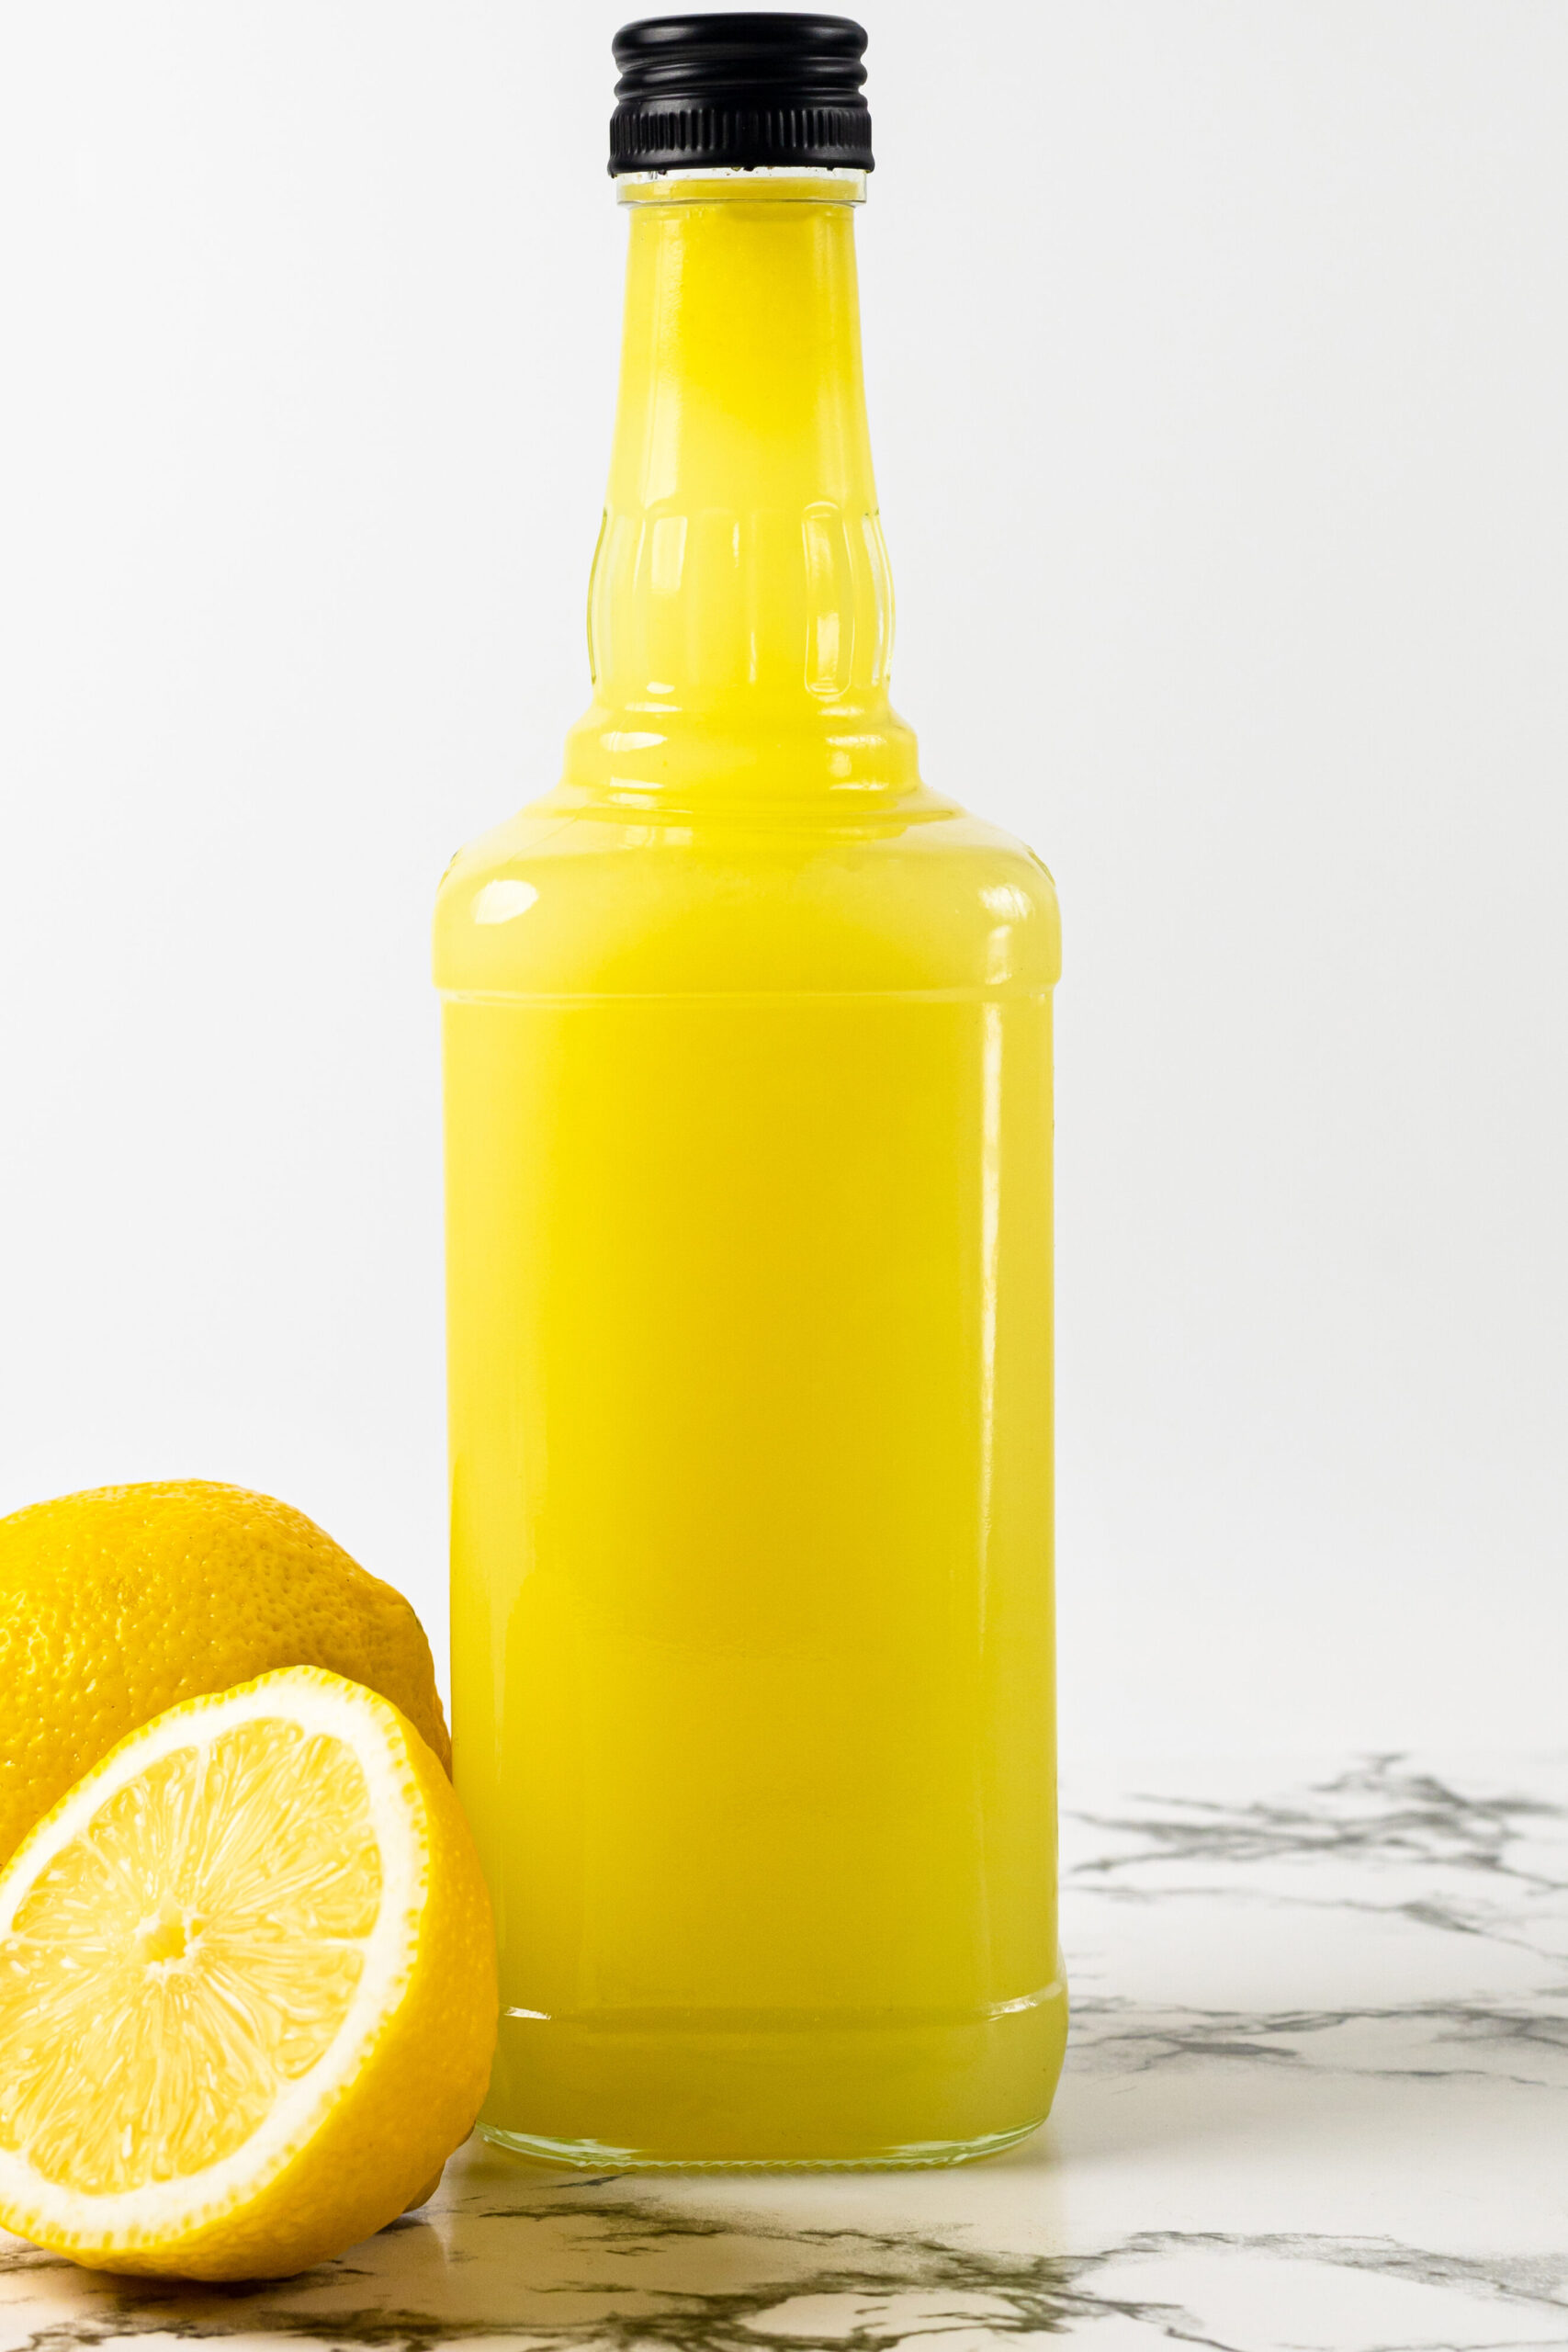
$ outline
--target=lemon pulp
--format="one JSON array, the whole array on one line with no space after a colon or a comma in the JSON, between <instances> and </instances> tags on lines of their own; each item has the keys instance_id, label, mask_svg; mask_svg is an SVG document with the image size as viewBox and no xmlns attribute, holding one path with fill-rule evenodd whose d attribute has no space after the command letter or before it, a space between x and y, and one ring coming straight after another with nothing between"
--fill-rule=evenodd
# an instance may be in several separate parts
<instances>
[{"instance_id":1,"label":"lemon pulp","mask_svg":"<svg viewBox=\"0 0 1568 2352\"><path fill-rule=\"evenodd\" d=\"M363 1770L343 1741L277 1720L259 1720L164 1757L107 1800L28 1891L0 1952L0 2146L28 2151L34 2170L61 2186L103 2196L204 2170L239 2148L274 2108L284 2086L309 2072L328 2048L350 2008L381 1902L381 1866ZM98 2093L85 2115L79 2093L85 2076Z\"/></svg>"}]
</instances>

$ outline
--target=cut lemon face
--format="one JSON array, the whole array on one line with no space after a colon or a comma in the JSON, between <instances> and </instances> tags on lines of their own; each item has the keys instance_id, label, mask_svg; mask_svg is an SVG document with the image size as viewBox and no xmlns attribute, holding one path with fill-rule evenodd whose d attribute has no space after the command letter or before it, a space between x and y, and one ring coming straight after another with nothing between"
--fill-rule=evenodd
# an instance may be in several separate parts
<instances>
[{"instance_id":1,"label":"cut lemon face","mask_svg":"<svg viewBox=\"0 0 1568 2352\"><path fill-rule=\"evenodd\" d=\"M469 2129L485 2088L497 2019L493 1935L479 1860L451 1787L431 1750L389 1702L320 1668L290 1668L169 1711L120 1744L39 1825L0 1877L0 2222L33 2242L106 2268L212 2278L281 2276L338 2252L401 2212Z\"/></svg>"}]
</instances>

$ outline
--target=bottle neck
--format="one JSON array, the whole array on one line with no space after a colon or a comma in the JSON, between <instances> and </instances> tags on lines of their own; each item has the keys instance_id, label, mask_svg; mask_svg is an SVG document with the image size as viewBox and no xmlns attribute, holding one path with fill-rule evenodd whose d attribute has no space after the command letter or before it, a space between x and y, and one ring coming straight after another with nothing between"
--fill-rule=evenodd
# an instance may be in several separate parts
<instances>
[{"instance_id":1,"label":"bottle neck","mask_svg":"<svg viewBox=\"0 0 1568 2352\"><path fill-rule=\"evenodd\" d=\"M917 785L914 739L886 702L893 629L892 589L876 507L862 375L852 212L859 175L754 172L713 178L670 175L621 186L630 210L630 244L618 408L607 500L590 593L589 637L595 700L568 742L566 781L602 795L790 798L829 792L886 797Z\"/></svg>"}]
</instances>

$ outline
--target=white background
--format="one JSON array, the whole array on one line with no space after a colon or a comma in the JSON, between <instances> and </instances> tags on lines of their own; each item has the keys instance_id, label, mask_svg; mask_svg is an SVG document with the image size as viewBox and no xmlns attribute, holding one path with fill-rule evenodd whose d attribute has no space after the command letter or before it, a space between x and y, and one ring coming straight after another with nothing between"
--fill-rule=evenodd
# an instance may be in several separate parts
<instances>
[{"instance_id":1,"label":"white background","mask_svg":"<svg viewBox=\"0 0 1568 2352\"><path fill-rule=\"evenodd\" d=\"M1568 6L1535 0L866 0L879 164L861 231L873 430L903 619L896 684L933 782L1027 835L1057 871L1066 917L1060 1113L1063 1719L1070 1752L1558 1741L1564 1658L1564 722L1568 699ZM4 0L0 7L0 1507L118 1478L210 1475L282 1493L411 1594L443 1643L444 1532L437 1062L425 937L431 893L451 849L552 780L560 734L586 697L581 610L610 434L623 231L603 168L612 8L496 0Z\"/></svg>"}]
</instances>

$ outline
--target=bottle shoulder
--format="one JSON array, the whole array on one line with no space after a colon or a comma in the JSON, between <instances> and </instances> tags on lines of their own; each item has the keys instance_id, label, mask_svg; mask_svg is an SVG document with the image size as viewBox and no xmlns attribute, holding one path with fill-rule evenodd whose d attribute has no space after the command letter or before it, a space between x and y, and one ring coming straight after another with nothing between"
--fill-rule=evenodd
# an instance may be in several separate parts
<instances>
[{"instance_id":1,"label":"bottle shoulder","mask_svg":"<svg viewBox=\"0 0 1568 2352\"><path fill-rule=\"evenodd\" d=\"M560 795L531 807L458 853L438 892L434 945L436 985L455 994L742 992L750 990L1034 992L1054 985L1060 965L1059 922L1053 877L1037 856L1010 834L926 792L877 810L730 809L697 813L564 805Z\"/></svg>"}]
</instances>

